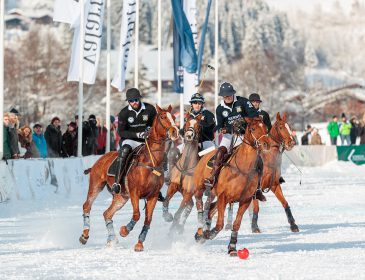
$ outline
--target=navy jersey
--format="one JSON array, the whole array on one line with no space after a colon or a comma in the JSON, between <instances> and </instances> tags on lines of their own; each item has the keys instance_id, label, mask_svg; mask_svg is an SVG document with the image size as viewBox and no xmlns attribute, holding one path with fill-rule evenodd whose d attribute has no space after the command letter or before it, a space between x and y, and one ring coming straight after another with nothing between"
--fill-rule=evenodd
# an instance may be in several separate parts
<instances>
[{"instance_id":1,"label":"navy jersey","mask_svg":"<svg viewBox=\"0 0 365 280\"><path fill-rule=\"evenodd\" d=\"M118 116L118 133L121 138L121 142L127 139L134 140L140 142L144 142L144 138L138 138L137 132L138 133L146 131L147 127L151 127L153 123L154 119L157 114L155 107L147 103L142 102L140 110L138 112L133 109L130 105L127 106L121 110Z\"/></svg>"},{"instance_id":2,"label":"navy jersey","mask_svg":"<svg viewBox=\"0 0 365 280\"><path fill-rule=\"evenodd\" d=\"M234 121L239 119L243 117L249 117L251 118L259 116L258 112L247 98L236 96L231 106L227 106L223 100L220 105L218 105L216 109L217 123L215 130L220 130L218 129L226 128L228 132L232 133L232 125Z\"/></svg>"},{"instance_id":3,"label":"navy jersey","mask_svg":"<svg viewBox=\"0 0 365 280\"><path fill-rule=\"evenodd\" d=\"M203 115L201 119L200 124L202 128L201 135L199 141L199 143L206 141L212 141L214 138L214 129L216 125L215 120L214 114L204 108L203 107L201 111L200 112L196 114L192 111L189 112L190 116L192 116L195 120L199 115Z\"/></svg>"},{"instance_id":4,"label":"navy jersey","mask_svg":"<svg viewBox=\"0 0 365 280\"><path fill-rule=\"evenodd\" d=\"M261 109L258 109L258 113L261 118L262 118L264 123L266 126L268 130L269 133L270 131L272 127L272 126L269 114L265 111Z\"/></svg>"}]
</instances>

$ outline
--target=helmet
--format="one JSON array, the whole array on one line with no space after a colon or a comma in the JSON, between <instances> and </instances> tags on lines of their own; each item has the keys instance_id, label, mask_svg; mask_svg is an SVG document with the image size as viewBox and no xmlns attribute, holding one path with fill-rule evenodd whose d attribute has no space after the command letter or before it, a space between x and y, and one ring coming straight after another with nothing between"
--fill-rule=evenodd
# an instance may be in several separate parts
<instances>
[{"instance_id":1,"label":"helmet","mask_svg":"<svg viewBox=\"0 0 365 280\"><path fill-rule=\"evenodd\" d=\"M204 98L200 93L196 93L194 94L193 94L191 98L190 103L191 105L194 102L200 102L204 104L205 102Z\"/></svg>"},{"instance_id":2,"label":"helmet","mask_svg":"<svg viewBox=\"0 0 365 280\"><path fill-rule=\"evenodd\" d=\"M236 92L231 84L227 82L225 82L221 84L219 92L219 94L217 95L222 96L231 96L235 94Z\"/></svg>"},{"instance_id":3,"label":"helmet","mask_svg":"<svg viewBox=\"0 0 365 280\"><path fill-rule=\"evenodd\" d=\"M250 102L255 101L263 102L262 101L260 98L260 95L256 93L252 93L251 95L250 93L249 100Z\"/></svg>"},{"instance_id":4,"label":"helmet","mask_svg":"<svg viewBox=\"0 0 365 280\"><path fill-rule=\"evenodd\" d=\"M129 88L126 92L126 99L127 101L133 99L138 99L142 98L142 97L139 90L136 88Z\"/></svg>"}]
</instances>

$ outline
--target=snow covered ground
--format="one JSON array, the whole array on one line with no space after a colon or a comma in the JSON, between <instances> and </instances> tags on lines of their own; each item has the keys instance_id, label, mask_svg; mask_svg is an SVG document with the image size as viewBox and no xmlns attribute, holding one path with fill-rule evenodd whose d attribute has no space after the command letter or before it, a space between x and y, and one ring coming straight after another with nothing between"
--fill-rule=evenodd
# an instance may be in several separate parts
<instances>
[{"instance_id":1,"label":"snow covered ground","mask_svg":"<svg viewBox=\"0 0 365 280\"><path fill-rule=\"evenodd\" d=\"M157 204L150 232L145 243L145 251L141 253L134 252L133 248L143 224L143 216L133 232L126 238L119 237L119 244L112 248L106 247L106 231L102 215L112 199L106 191L99 196L91 213L91 230L89 242L84 246L80 245L78 239L82 230L82 204L86 196L86 188L81 188L73 191L71 196L66 197L45 191L41 199L17 201L14 199L0 205L0 263L2 279L365 279L365 202L365 166L356 166L348 162L332 162L322 167L310 168L302 168L302 177L294 166L289 166L284 171L284 176L287 181L282 187L300 229L300 233L290 233L283 208L272 194L267 195L268 201L262 205L259 222L263 234L251 234L247 213L245 214L238 240L238 248L247 247L251 253L248 261L227 256L227 248L230 232L224 231L219 234L216 239L201 245L196 244L193 238L196 227L196 211L192 212L183 235L172 238L168 237L169 225L162 220L161 204ZM114 217L114 223L116 230L131 219L131 208L129 204ZM180 197L176 195L171 204L172 211L176 210Z\"/></svg>"}]
</instances>

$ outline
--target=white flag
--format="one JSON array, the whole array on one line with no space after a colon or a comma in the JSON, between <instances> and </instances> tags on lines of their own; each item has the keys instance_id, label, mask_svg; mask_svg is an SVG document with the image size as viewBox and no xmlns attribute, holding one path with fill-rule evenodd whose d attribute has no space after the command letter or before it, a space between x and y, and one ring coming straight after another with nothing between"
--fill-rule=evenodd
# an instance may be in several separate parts
<instances>
[{"instance_id":1,"label":"white flag","mask_svg":"<svg viewBox=\"0 0 365 280\"><path fill-rule=\"evenodd\" d=\"M54 5L54 11L53 20L59 22L67 23L71 25L73 25L76 19L78 19L80 14L80 5L79 0L55 0Z\"/></svg>"},{"instance_id":2,"label":"white flag","mask_svg":"<svg viewBox=\"0 0 365 280\"><path fill-rule=\"evenodd\" d=\"M125 87L125 79L128 60L129 51L130 49L133 32L135 26L136 8L136 0L124 0L123 3L122 20L121 27L120 46L120 50L118 58L117 71L111 84L113 87L118 88L119 91L123 91Z\"/></svg>"},{"instance_id":3,"label":"white flag","mask_svg":"<svg viewBox=\"0 0 365 280\"><path fill-rule=\"evenodd\" d=\"M84 35L84 45L83 68L83 82L89 84L94 84L96 76L100 55L104 12L105 0L88 0L85 6ZM68 76L68 81L79 81L79 59L80 53L79 49L80 43L80 25L77 25L74 30L74 34L72 48L71 61Z\"/></svg>"}]
</instances>

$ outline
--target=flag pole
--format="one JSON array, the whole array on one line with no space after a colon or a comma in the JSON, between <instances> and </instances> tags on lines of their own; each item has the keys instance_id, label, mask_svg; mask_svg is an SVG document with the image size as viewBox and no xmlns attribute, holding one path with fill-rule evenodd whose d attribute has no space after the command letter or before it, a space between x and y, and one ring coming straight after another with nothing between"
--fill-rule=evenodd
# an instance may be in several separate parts
<instances>
[{"instance_id":1,"label":"flag pole","mask_svg":"<svg viewBox=\"0 0 365 280\"><path fill-rule=\"evenodd\" d=\"M3 128L4 100L4 32L5 28L4 23L4 11L5 7L4 2L6 0L0 0L0 126L0 160L2 159L4 151L3 148Z\"/></svg>"},{"instance_id":2,"label":"flag pole","mask_svg":"<svg viewBox=\"0 0 365 280\"><path fill-rule=\"evenodd\" d=\"M218 63L218 51L219 47L218 34L219 31L218 30L219 21L218 14L218 4L219 0L215 0L215 52L214 56L215 64L215 83L214 90L215 88L214 95L215 95L214 102L214 112L218 105L218 71L219 67Z\"/></svg>"},{"instance_id":3,"label":"flag pole","mask_svg":"<svg viewBox=\"0 0 365 280\"><path fill-rule=\"evenodd\" d=\"M106 152L110 152L110 132L111 134L110 106L111 78L111 71L110 67L111 61L110 53L111 47L111 0L107 0L107 68L106 89L106 127L107 131L106 140ZM102 126L101 129L103 129Z\"/></svg>"},{"instance_id":4,"label":"flag pole","mask_svg":"<svg viewBox=\"0 0 365 280\"><path fill-rule=\"evenodd\" d=\"M138 70L139 66L138 61L138 55L139 49L138 51L139 43L139 0L136 0L136 19L135 24L136 22L135 30L136 28L135 35L135 55L134 60L135 58L134 65L134 87L137 88L138 88Z\"/></svg>"},{"instance_id":5,"label":"flag pole","mask_svg":"<svg viewBox=\"0 0 365 280\"><path fill-rule=\"evenodd\" d=\"M82 157L82 133L83 111L83 66L84 44L84 7L84 0L80 0L80 10L81 8L80 15L80 46L79 50L80 54L79 59L79 84L78 105L78 148L77 153L78 157Z\"/></svg>"},{"instance_id":6,"label":"flag pole","mask_svg":"<svg viewBox=\"0 0 365 280\"><path fill-rule=\"evenodd\" d=\"M161 13L162 15L161 8L161 0L158 0L158 76L157 95L157 103L160 107L161 106L162 92L162 86L161 67L161 61L162 43L162 34L161 30L162 22Z\"/></svg>"}]
</instances>

